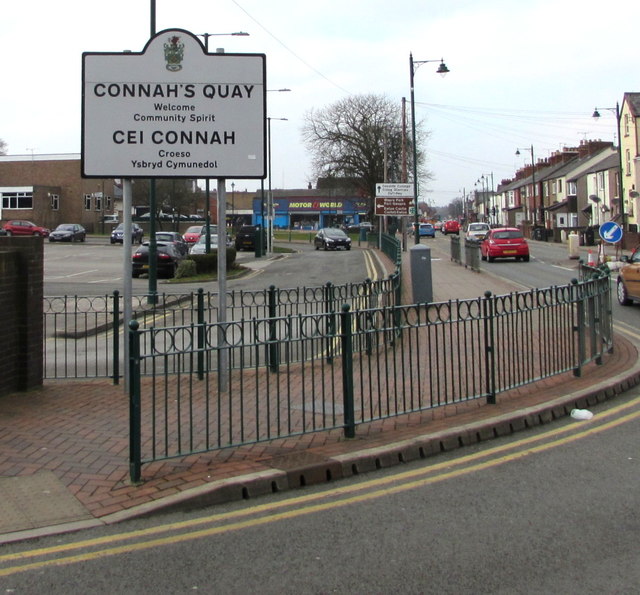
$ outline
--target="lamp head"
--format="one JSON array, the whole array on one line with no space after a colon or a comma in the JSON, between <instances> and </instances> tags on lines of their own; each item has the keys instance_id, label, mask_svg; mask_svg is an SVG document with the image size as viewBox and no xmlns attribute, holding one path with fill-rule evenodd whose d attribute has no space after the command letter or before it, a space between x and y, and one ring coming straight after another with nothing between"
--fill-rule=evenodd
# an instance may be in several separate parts
<instances>
[{"instance_id":1,"label":"lamp head","mask_svg":"<svg viewBox=\"0 0 640 595\"><path fill-rule=\"evenodd\" d=\"M520 156L520 152L518 148L515 153L516 156Z\"/></svg>"},{"instance_id":2,"label":"lamp head","mask_svg":"<svg viewBox=\"0 0 640 595\"><path fill-rule=\"evenodd\" d=\"M441 62L436 72L439 74L443 75L443 76L449 72L450 72L443 60L441 60Z\"/></svg>"},{"instance_id":3,"label":"lamp head","mask_svg":"<svg viewBox=\"0 0 640 595\"><path fill-rule=\"evenodd\" d=\"M597 108L595 108L593 113L592 116L592 117L596 119L600 118L600 114Z\"/></svg>"}]
</instances>

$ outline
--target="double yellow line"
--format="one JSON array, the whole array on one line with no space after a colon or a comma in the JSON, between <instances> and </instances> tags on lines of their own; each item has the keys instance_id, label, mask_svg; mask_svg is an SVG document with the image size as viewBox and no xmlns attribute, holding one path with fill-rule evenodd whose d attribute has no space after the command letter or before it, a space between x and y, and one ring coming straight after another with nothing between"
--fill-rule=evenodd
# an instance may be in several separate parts
<instances>
[{"instance_id":1,"label":"double yellow line","mask_svg":"<svg viewBox=\"0 0 640 595\"><path fill-rule=\"evenodd\" d=\"M356 504L430 485L511 462L530 455L546 451L611 429L640 417L640 396L599 414L589 422L569 425L519 440L424 467L322 491L200 518L66 544L14 553L0 556L0 565L19 563L0 568L0 577L32 570L73 564L175 544L263 525ZM78 550L88 550L70 555L66 554Z\"/></svg>"}]
</instances>

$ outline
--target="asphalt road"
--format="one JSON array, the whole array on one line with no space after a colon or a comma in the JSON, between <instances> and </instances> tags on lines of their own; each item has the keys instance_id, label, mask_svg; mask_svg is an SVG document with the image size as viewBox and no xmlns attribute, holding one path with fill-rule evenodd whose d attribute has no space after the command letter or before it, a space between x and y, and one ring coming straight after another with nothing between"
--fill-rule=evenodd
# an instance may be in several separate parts
<instances>
[{"instance_id":1,"label":"asphalt road","mask_svg":"<svg viewBox=\"0 0 640 595\"><path fill-rule=\"evenodd\" d=\"M524 288L549 287L555 285L566 285L574 278L578 278L578 261L569 259L567 245L554 243L538 242L530 242L531 258L529 263L515 262L511 259L496 261L492 263L481 262L481 268L491 273L518 283ZM614 322L624 332L637 331L640 320L640 304L634 304L630 306L620 306L617 301L616 294L616 274L612 273L611 278L612 300L612 310ZM581 257L586 260L585 248L583 247Z\"/></svg>"},{"instance_id":2,"label":"asphalt road","mask_svg":"<svg viewBox=\"0 0 640 595\"><path fill-rule=\"evenodd\" d=\"M337 284L361 280L376 273L365 260L362 250L340 251L315 251L312 245L307 243L285 244L295 250L294 254L274 254L275 259L268 267L268 280L260 272L268 257L256 258L253 252L239 252L236 260L258 268L253 274L237 279L228 279L228 289L263 289L274 283L279 288L306 286L319 286L329 282ZM87 242L74 244L45 242L44 247L45 262L44 293L48 296L77 295L101 295L110 294L115 290L123 291L124 248L121 244L110 245L108 238L88 238ZM200 287L213 291L217 291L217 283L169 283L163 279L158 279L158 292L179 293L195 291ZM132 279L133 292L137 294L145 294L148 289L148 278Z\"/></svg>"}]
</instances>

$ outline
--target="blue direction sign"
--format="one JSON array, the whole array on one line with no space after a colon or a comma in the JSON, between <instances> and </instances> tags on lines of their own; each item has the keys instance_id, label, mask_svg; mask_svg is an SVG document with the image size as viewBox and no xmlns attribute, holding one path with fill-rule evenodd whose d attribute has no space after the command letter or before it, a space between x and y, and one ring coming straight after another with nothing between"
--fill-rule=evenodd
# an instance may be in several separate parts
<instances>
[{"instance_id":1,"label":"blue direction sign","mask_svg":"<svg viewBox=\"0 0 640 595\"><path fill-rule=\"evenodd\" d=\"M616 223L612 221L609 221L602 224L599 229L599 234L602 240L609 243L616 243L621 240L623 235L623 231L621 227Z\"/></svg>"}]
</instances>

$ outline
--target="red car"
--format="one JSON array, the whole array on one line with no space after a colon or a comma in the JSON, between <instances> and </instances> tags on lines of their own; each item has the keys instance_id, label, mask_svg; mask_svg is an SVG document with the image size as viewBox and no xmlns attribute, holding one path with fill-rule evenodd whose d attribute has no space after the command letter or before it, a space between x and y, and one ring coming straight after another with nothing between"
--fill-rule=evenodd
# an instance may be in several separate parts
<instances>
[{"instance_id":1,"label":"red car","mask_svg":"<svg viewBox=\"0 0 640 595\"><path fill-rule=\"evenodd\" d=\"M480 245L482 260L487 260L490 262L497 258L513 258L527 262L530 260L529 247L527 242L521 230L517 228L496 228L490 230Z\"/></svg>"},{"instance_id":2,"label":"red car","mask_svg":"<svg viewBox=\"0 0 640 595\"><path fill-rule=\"evenodd\" d=\"M40 236L47 237L51 231L44 227L38 226L30 221L22 220L10 220L3 227L7 235Z\"/></svg>"},{"instance_id":3,"label":"red car","mask_svg":"<svg viewBox=\"0 0 640 595\"><path fill-rule=\"evenodd\" d=\"M197 226L192 226L187 229L183 235L184 240L190 245L197 243L202 233L203 228L202 224Z\"/></svg>"},{"instance_id":4,"label":"red car","mask_svg":"<svg viewBox=\"0 0 640 595\"><path fill-rule=\"evenodd\" d=\"M442 232L446 235L450 234L455 234L459 235L460 229L460 225L458 221L454 220L448 220L443 224L442 228Z\"/></svg>"}]
</instances>

